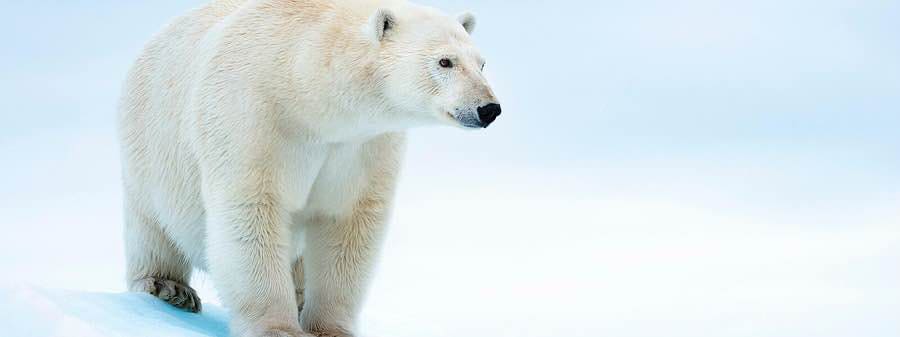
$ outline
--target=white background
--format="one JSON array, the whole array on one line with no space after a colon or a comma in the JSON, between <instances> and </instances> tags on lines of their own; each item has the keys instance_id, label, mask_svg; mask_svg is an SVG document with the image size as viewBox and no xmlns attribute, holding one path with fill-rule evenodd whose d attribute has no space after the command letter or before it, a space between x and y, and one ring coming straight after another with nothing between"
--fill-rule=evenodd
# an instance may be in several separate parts
<instances>
[{"instance_id":1,"label":"white background","mask_svg":"<svg viewBox=\"0 0 900 337\"><path fill-rule=\"evenodd\" d=\"M511 1L426 2L452 13L470 8L478 16L475 41L488 60L487 71L505 110L488 130L473 132L438 128L413 130L390 233L360 326L365 336L868 336L900 336L900 49L900 3L893 1L679 1L641 0L624 3L613 1ZM196 1L151 1L0 2L0 193L0 287L24 284L45 288L105 291L124 291L118 154L113 117L120 84L142 45L172 17L200 4ZM216 302L212 282L202 274L194 279L207 303Z\"/></svg>"}]
</instances>

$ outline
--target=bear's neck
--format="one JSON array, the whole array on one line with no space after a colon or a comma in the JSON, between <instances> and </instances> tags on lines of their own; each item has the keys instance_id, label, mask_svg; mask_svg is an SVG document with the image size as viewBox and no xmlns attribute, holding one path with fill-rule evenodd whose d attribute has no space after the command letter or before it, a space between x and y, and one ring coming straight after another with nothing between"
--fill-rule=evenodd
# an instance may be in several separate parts
<instances>
[{"instance_id":1,"label":"bear's neck","mask_svg":"<svg viewBox=\"0 0 900 337\"><path fill-rule=\"evenodd\" d=\"M300 56L294 63L292 88L288 89L296 93L288 109L294 111L289 115L296 116L297 126L321 141L331 142L354 141L372 138L385 133L401 131L425 123L408 119L412 114L394 109L382 93L383 84L378 74L379 49L361 31L365 21L350 24L345 17L327 25L347 25L343 27L322 27L330 33L297 40L293 54ZM357 26L361 29L349 28Z\"/></svg>"}]
</instances>

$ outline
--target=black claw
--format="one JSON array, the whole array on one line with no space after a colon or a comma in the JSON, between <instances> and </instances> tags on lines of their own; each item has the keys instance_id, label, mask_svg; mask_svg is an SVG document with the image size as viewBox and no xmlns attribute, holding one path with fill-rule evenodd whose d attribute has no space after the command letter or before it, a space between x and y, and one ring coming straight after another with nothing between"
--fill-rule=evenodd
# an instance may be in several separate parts
<instances>
[{"instance_id":1,"label":"black claw","mask_svg":"<svg viewBox=\"0 0 900 337\"><path fill-rule=\"evenodd\" d=\"M199 298L195 295L192 299L194 302L194 311L192 312L198 313L202 311L202 303Z\"/></svg>"},{"instance_id":2,"label":"black claw","mask_svg":"<svg viewBox=\"0 0 900 337\"><path fill-rule=\"evenodd\" d=\"M151 294L158 297L160 293L160 289L162 288L162 283L158 280L154 280L152 284L152 289L150 290L150 294Z\"/></svg>"},{"instance_id":3,"label":"black claw","mask_svg":"<svg viewBox=\"0 0 900 337\"><path fill-rule=\"evenodd\" d=\"M187 308L190 312L194 312L194 313L198 312L196 309L196 303L193 296L189 296L189 301L187 307Z\"/></svg>"}]
</instances>

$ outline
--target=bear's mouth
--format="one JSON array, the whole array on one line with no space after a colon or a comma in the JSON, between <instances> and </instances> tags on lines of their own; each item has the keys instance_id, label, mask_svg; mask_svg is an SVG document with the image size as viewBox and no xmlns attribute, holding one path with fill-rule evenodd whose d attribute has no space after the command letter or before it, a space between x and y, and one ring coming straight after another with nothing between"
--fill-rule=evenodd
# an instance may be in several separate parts
<instances>
[{"instance_id":1,"label":"bear's mouth","mask_svg":"<svg viewBox=\"0 0 900 337\"><path fill-rule=\"evenodd\" d=\"M446 112L446 114L450 119L454 121L460 126L467 129L480 129L485 127L481 121L473 114L466 114L464 113L456 115L450 112Z\"/></svg>"}]
</instances>

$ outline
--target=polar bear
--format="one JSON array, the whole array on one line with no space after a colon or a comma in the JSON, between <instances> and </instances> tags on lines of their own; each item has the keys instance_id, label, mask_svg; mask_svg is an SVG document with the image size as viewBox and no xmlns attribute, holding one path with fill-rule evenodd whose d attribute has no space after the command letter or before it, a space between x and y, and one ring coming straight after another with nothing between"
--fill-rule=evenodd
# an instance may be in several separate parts
<instances>
[{"instance_id":1,"label":"polar bear","mask_svg":"<svg viewBox=\"0 0 900 337\"><path fill-rule=\"evenodd\" d=\"M188 283L193 269L208 270L224 304L232 312L231 333L236 336L351 336L388 217L405 142L404 130L415 126L443 124L473 129L487 127L502 111L482 72L484 62L469 37L476 23L471 13L452 18L430 8L400 1L330 0L216 0L173 21L145 47L129 74L120 104L119 129L123 162L125 234L128 285L132 291L149 293L179 308L198 313L202 303Z\"/></svg>"}]
</instances>

